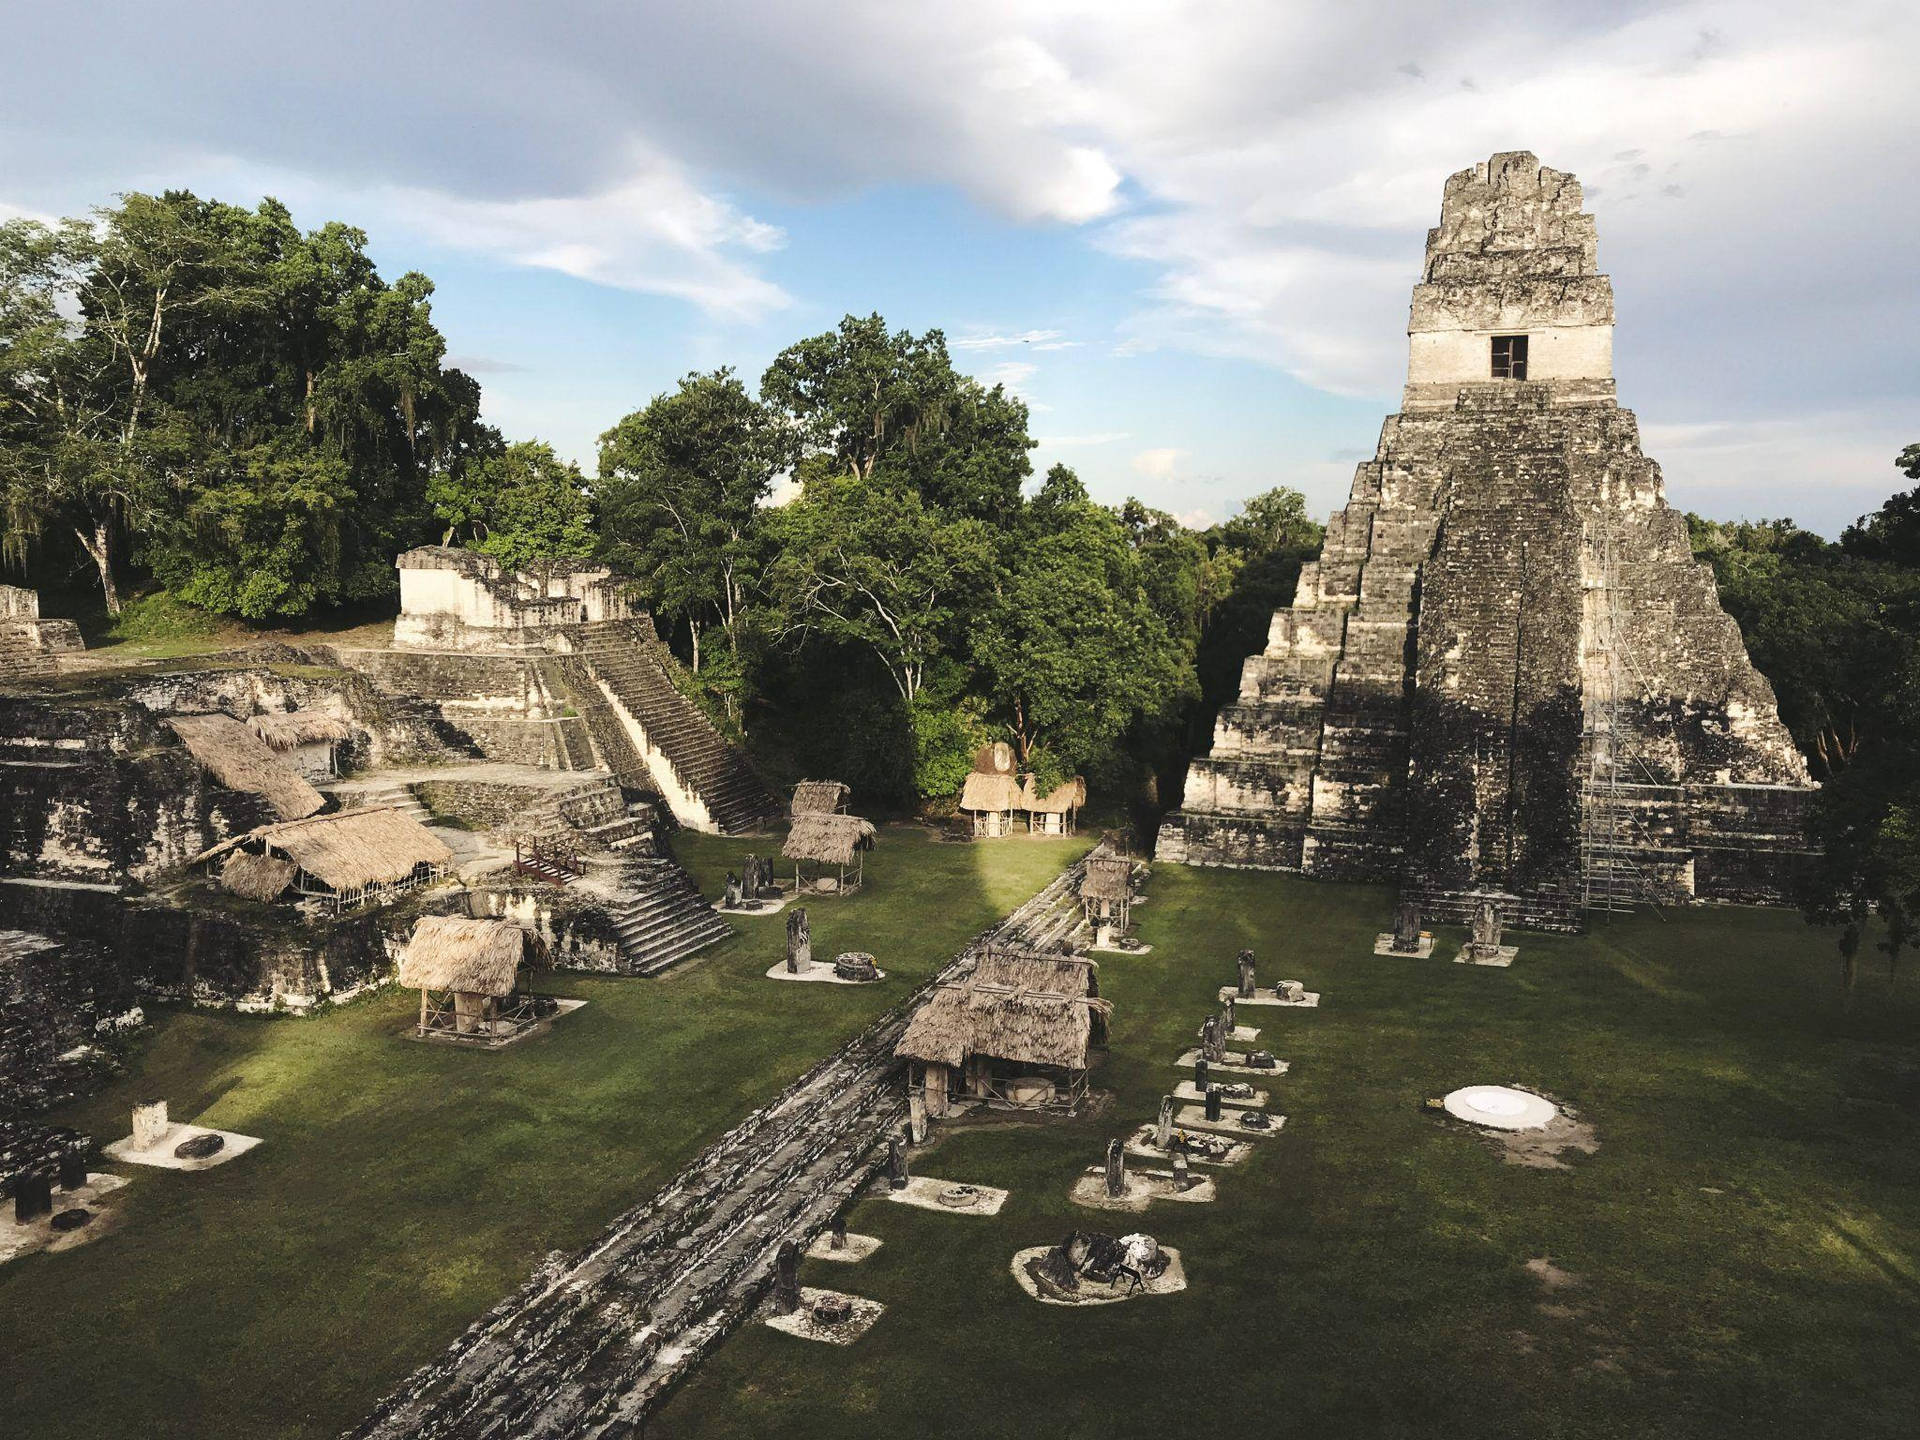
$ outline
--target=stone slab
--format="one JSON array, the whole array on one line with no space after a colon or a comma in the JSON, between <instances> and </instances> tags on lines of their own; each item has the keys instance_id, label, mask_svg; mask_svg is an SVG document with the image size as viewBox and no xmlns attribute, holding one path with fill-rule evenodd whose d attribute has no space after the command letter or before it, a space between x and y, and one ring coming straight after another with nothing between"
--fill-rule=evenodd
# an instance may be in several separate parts
<instances>
[{"instance_id":1,"label":"stone slab","mask_svg":"<svg viewBox=\"0 0 1920 1440\"><path fill-rule=\"evenodd\" d=\"M713 902L710 907L715 912L730 918L756 918L777 915L793 902L796 897L791 894L785 894L777 901L762 901L757 908L735 907L726 906L723 901Z\"/></svg>"},{"instance_id":2,"label":"stone slab","mask_svg":"<svg viewBox=\"0 0 1920 1440\"><path fill-rule=\"evenodd\" d=\"M1471 945L1463 946L1455 958L1456 963L1495 968L1506 968L1511 966L1517 955L1517 946L1499 946L1493 956L1482 958L1473 955Z\"/></svg>"},{"instance_id":3,"label":"stone slab","mask_svg":"<svg viewBox=\"0 0 1920 1440\"><path fill-rule=\"evenodd\" d=\"M1155 1144L1156 1126L1150 1123L1140 1127L1126 1145L1126 1154L1167 1163L1171 1162L1171 1154ZM1189 1162L1194 1165L1215 1166L1231 1166L1240 1163L1252 1153L1252 1145L1235 1139L1219 1156L1204 1156L1189 1150Z\"/></svg>"},{"instance_id":4,"label":"stone slab","mask_svg":"<svg viewBox=\"0 0 1920 1440\"><path fill-rule=\"evenodd\" d=\"M1423 931L1420 936L1418 950L1411 952L1398 951L1392 948L1394 937L1391 932L1384 932L1377 935L1373 953L1377 956L1386 956L1394 958L1428 958L1433 954L1435 941L1431 934Z\"/></svg>"},{"instance_id":5,"label":"stone slab","mask_svg":"<svg viewBox=\"0 0 1920 1440\"><path fill-rule=\"evenodd\" d=\"M1223 1103L1238 1108L1264 1108L1269 1102L1269 1093L1256 1087L1251 1098L1223 1096ZM1207 1096L1190 1080L1180 1082L1173 1092L1175 1099L1194 1103L1203 1104Z\"/></svg>"},{"instance_id":6,"label":"stone slab","mask_svg":"<svg viewBox=\"0 0 1920 1440\"><path fill-rule=\"evenodd\" d=\"M1275 1077L1288 1073L1291 1062L1277 1057L1275 1066L1271 1068L1253 1067L1245 1065L1246 1053L1226 1050L1224 1060L1210 1065L1210 1071L1269 1077ZM1180 1067L1190 1071L1202 1052L1197 1047L1183 1053L1175 1063Z\"/></svg>"},{"instance_id":7,"label":"stone slab","mask_svg":"<svg viewBox=\"0 0 1920 1440\"><path fill-rule=\"evenodd\" d=\"M890 1201L949 1214L988 1216L997 1215L1009 1197L1010 1192L990 1186L978 1185L969 1187L977 1192L977 1198L969 1205L956 1205L944 1203L938 1198L942 1192L961 1183L927 1176L910 1177L904 1189L893 1189L885 1178L877 1182L880 1191Z\"/></svg>"},{"instance_id":8,"label":"stone slab","mask_svg":"<svg viewBox=\"0 0 1920 1440\"><path fill-rule=\"evenodd\" d=\"M1088 947L1092 952L1127 955L1145 955L1151 953L1154 947L1149 944L1142 944L1134 946L1110 945L1093 944Z\"/></svg>"},{"instance_id":9,"label":"stone slab","mask_svg":"<svg viewBox=\"0 0 1920 1440\"><path fill-rule=\"evenodd\" d=\"M1264 1138L1277 1134L1284 1126L1286 1119L1285 1115L1270 1115L1271 1128L1264 1130L1251 1130L1237 1123L1236 1118L1242 1111L1223 1107L1221 1121L1215 1122L1206 1119L1203 1107L1195 1104L1181 1108L1174 1120L1175 1128L1227 1135L1243 1139Z\"/></svg>"},{"instance_id":10,"label":"stone slab","mask_svg":"<svg viewBox=\"0 0 1920 1440\"><path fill-rule=\"evenodd\" d=\"M1028 1263L1044 1256L1051 1246L1039 1246L1018 1251L1013 1258L1010 1268L1016 1281L1028 1296L1042 1303L1070 1308L1124 1303L1132 1299L1176 1293L1188 1288L1180 1251L1170 1246L1160 1247L1169 1261L1167 1269L1135 1292L1125 1282L1113 1289L1100 1289L1086 1283L1079 1299L1064 1299L1042 1294L1027 1270Z\"/></svg>"},{"instance_id":11,"label":"stone slab","mask_svg":"<svg viewBox=\"0 0 1920 1440\"><path fill-rule=\"evenodd\" d=\"M115 1208L101 1208L101 1199L130 1183L126 1178L104 1172L89 1172L86 1184L73 1192L54 1188L53 1211L25 1224L13 1222L11 1200L6 1203L4 1214L0 1214L0 1264L37 1252L58 1253L78 1247L111 1231L118 1224L119 1214ZM55 1232L51 1225L52 1214L77 1207L87 1209L93 1217L88 1224L75 1231Z\"/></svg>"},{"instance_id":12,"label":"stone slab","mask_svg":"<svg viewBox=\"0 0 1920 1440\"><path fill-rule=\"evenodd\" d=\"M1178 1185L1171 1170L1128 1170L1125 1175L1126 1193L1119 1198L1107 1195L1104 1166L1093 1166L1077 1180L1068 1197L1073 1203L1088 1208L1113 1211L1140 1212L1156 1201L1191 1203L1210 1203L1218 1197L1213 1176L1194 1174L1185 1190Z\"/></svg>"},{"instance_id":13,"label":"stone slab","mask_svg":"<svg viewBox=\"0 0 1920 1440\"><path fill-rule=\"evenodd\" d=\"M886 1308L881 1302L840 1292L801 1286L801 1309L789 1314L769 1314L764 1321L767 1326L798 1338L836 1345L850 1345L865 1334L881 1316ZM852 1315L848 1321L835 1325L822 1325L813 1320L810 1306L824 1298L841 1298L851 1303Z\"/></svg>"},{"instance_id":14,"label":"stone slab","mask_svg":"<svg viewBox=\"0 0 1920 1440\"><path fill-rule=\"evenodd\" d=\"M879 983L887 978L887 972L880 970L875 980L857 980L840 977L834 973L834 965L832 961L813 960L797 974L787 971L786 963L783 959L765 973L766 978L779 981L802 983L820 983L842 985L862 985Z\"/></svg>"},{"instance_id":15,"label":"stone slab","mask_svg":"<svg viewBox=\"0 0 1920 1440\"><path fill-rule=\"evenodd\" d=\"M1553 1103L1534 1093L1511 1087L1481 1085L1454 1090L1444 1097L1443 1104L1448 1114L1467 1122L1495 1129L1516 1131L1544 1129L1561 1113Z\"/></svg>"},{"instance_id":16,"label":"stone slab","mask_svg":"<svg viewBox=\"0 0 1920 1440\"><path fill-rule=\"evenodd\" d=\"M135 1149L131 1135L104 1147L103 1153L114 1161L180 1171L202 1171L227 1163L262 1143L260 1138L176 1122L171 1125L163 1139L148 1150ZM184 1141L207 1134L220 1134L225 1143L214 1155L202 1158L181 1158L173 1153L175 1147Z\"/></svg>"},{"instance_id":17,"label":"stone slab","mask_svg":"<svg viewBox=\"0 0 1920 1440\"><path fill-rule=\"evenodd\" d=\"M1237 997L1237 986L1223 985L1218 990L1217 999L1223 1002L1230 996L1236 996L1237 1007L1262 1006L1292 1008L1318 1008L1321 998L1320 992L1305 992L1301 999L1293 1001L1278 998L1269 990L1262 990L1252 997Z\"/></svg>"},{"instance_id":18,"label":"stone slab","mask_svg":"<svg viewBox=\"0 0 1920 1440\"><path fill-rule=\"evenodd\" d=\"M826 1234L819 1235L804 1253L806 1258L837 1263L859 1263L881 1248L883 1241L877 1237L848 1232L845 1248L836 1250L831 1247L830 1236Z\"/></svg>"}]
</instances>

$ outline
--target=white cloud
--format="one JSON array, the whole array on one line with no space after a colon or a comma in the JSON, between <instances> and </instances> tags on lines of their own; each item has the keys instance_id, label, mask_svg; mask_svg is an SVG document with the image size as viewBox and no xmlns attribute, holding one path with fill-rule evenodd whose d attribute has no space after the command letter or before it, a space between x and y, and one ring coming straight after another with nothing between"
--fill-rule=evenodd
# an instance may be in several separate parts
<instances>
[{"instance_id":1,"label":"white cloud","mask_svg":"<svg viewBox=\"0 0 1920 1440\"><path fill-rule=\"evenodd\" d=\"M1175 514L1173 518L1183 527L1194 530L1204 530L1213 524L1213 518L1210 512L1202 507Z\"/></svg>"},{"instance_id":2,"label":"white cloud","mask_svg":"<svg viewBox=\"0 0 1920 1440\"><path fill-rule=\"evenodd\" d=\"M1039 367L1035 363L1007 361L998 363L978 378L990 386L997 384L1017 393L1022 385L1036 373Z\"/></svg>"},{"instance_id":3,"label":"white cloud","mask_svg":"<svg viewBox=\"0 0 1920 1440\"><path fill-rule=\"evenodd\" d=\"M1036 329L1015 333L975 333L948 339L950 348L962 351L976 351L1009 348L1018 345L1027 346L1036 351L1056 351L1079 347L1083 342L1065 339L1062 331L1048 329Z\"/></svg>"},{"instance_id":4,"label":"white cloud","mask_svg":"<svg viewBox=\"0 0 1920 1440\"><path fill-rule=\"evenodd\" d=\"M406 226L447 244L497 257L507 262L554 270L597 283L683 299L720 318L751 321L791 303L783 289L755 273L738 253L765 254L784 244L784 234L694 186L675 165L654 160L617 188L579 197L540 197L498 201L465 199L433 191L394 188L375 195L374 202Z\"/></svg>"},{"instance_id":5,"label":"white cloud","mask_svg":"<svg viewBox=\"0 0 1920 1440\"><path fill-rule=\"evenodd\" d=\"M1188 454L1183 448L1161 447L1140 451L1133 456L1131 466L1136 473L1153 480L1169 480L1175 476Z\"/></svg>"}]
</instances>

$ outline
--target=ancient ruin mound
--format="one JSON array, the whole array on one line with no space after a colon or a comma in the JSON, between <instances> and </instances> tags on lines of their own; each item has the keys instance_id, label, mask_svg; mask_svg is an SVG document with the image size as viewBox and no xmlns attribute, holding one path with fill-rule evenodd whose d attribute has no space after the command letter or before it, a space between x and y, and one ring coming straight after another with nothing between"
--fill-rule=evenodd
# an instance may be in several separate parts
<instances>
[{"instance_id":1,"label":"ancient ruin mound","mask_svg":"<svg viewBox=\"0 0 1920 1440\"><path fill-rule=\"evenodd\" d=\"M1347 507L1332 516L1319 562L1304 567L1293 606L1275 614L1266 650L1245 662L1239 698L1218 716L1211 753L1190 766L1182 808L1161 830L1160 858L1407 882L1435 918L1462 918L1471 892L1504 892L1510 920L1570 926L1577 907L1683 895L1726 900L1779 899L1803 845L1801 813L1811 782L1706 568L1692 559L1684 517L1666 504L1659 467L1641 453L1635 416L1616 406L1611 366L1613 298L1577 181L1515 151L1451 176L1413 298L1404 409L1384 423L1375 459L1359 465Z\"/></svg>"}]
</instances>

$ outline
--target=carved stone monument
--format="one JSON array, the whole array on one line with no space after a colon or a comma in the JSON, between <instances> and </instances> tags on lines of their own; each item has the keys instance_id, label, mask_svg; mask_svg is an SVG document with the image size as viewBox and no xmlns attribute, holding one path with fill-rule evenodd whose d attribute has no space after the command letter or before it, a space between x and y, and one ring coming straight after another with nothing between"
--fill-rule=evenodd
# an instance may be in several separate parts
<instances>
[{"instance_id":1,"label":"carved stone monument","mask_svg":"<svg viewBox=\"0 0 1920 1440\"><path fill-rule=\"evenodd\" d=\"M1112 1138L1109 1142L1106 1153L1105 1168L1105 1184L1107 1197L1114 1199L1125 1198L1127 1188L1124 1144L1120 1138Z\"/></svg>"},{"instance_id":2,"label":"carved stone monument","mask_svg":"<svg viewBox=\"0 0 1920 1440\"><path fill-rule=\"evenodd\" d=\"M1393 939L1393 949L1400 954L1414 954L1419 951L1421 938L1419 908L1412 900L1403 900L1397 908Z\"/></svg>"},{"instance_id":3,"label":"carved stone monument","mask_svg":"<svg viewBox=\"0 0 1920 1440\"><path fill-rule=\"evenodd\" d=\"M1168 1150L1172 1135L1172 1122L1175 1109L1175 1098L1170 1095L1164 1095L1160 1103L1155 1127L1154 1138L1155 1147L1164 1152Z\"/></svg>"},{"instance_id":4,"label":"carved stone monument","mask_svg":"<svg viewBox=\"0 0 1920 1440\"><path fill-rule=\"evenodd\" d=\"M910 1178L907 1146L902 1136L896 1134L889 1138L888 1164L890 1188L897 1190L906 1189Z\"/></svg>"},{"instance_id":5,"label":"carved stone monument","mask_svg":"<svg viewBox=\"0 0 1920 1440\"><path fill-rule=\"evenodd\" d=\"M846 1249L848 1244L846 1219L844 1213L836 1213L831 1222L829 1233L829 1248L838 1251Z\"/></svg>"},{"instance_id":6,"label":"carved stone monument","mask_svg":"<svg viewBox=\"0 0 1920 1440\"><path fill-rule=\"evenodd\" d=\"M1204 1116L1210 1122L1220 1121L1222 1114L1222 1096L1221 1087L1213 1085L1208 1087L1205 1093Z\"/></svg>"},{"instance_id":7,"label":"carved stone monument","mask_svg":"<svg viewBox=\"0 0 1920 1440\"><path fill-rule=\"evenodd\" d=\"M928 1126L928 1113L923 1088L916 1086L909 1089L908 1100L908 1129L911 1142L916 1145L924 1143Z\"/></svg>"},{"instance_id":8,"label":"carved stone monument","mask_svg":"<svg viewBox=\"0 0 1920 1440\"><path fill-rule=\"evenodd\" d=\"M738 909L742 907L743 893L740 879L730 870L726 876L722 905L728 909Z\"/></svg>"},{"instance_id":9,"label":"carved stone monument","mask_svg":"<svg viewBox=\"0 0 1920 1440\"><path fill-rule=\"evenodd\" d=\"M1256 993L1254 952L1250 949L1242 949L1237 958L1237 996L1242 999L1252 999Z\"/></svg>"},{"instance_id":10,"label":"carved stone monument","mask_svg":"<svg viewBox=\"0 0 1920 1440\"><path fill-rule=\"evenodd\" d=\"M800 973L810 966L812 958L809 919L804 907L790 910L786 923L787 949L787 969L789 973Z\"/></svg>"},{"instance_id":11,"label":"carved stone monument","mask_svg":"<svg viewBox=\"0 0 1920 1440\"><path fill-rule=\"evenodd\" d=\"M1193 1082L1196 1089L1204 1093L1209 1083L1210 1063L1204 1052L1194 1060Z\"/></svg>"},{"instance_id":12,"label":"carved stone monument","mask_svg":"<svg viewBox=\"0 0 1920 1440\"><path fill-rule=\"evenodd\" d=\"M171 1129L166 1100L158 1100L133 1106L132 1115L132 1141L134 1150L151 1150L163 1142Z\"/></svg>"},{"instance_id":13,"label":"carved stone monument","mask_svg":"<svg viewBox=\"0 0 1920 1440\"><path fill-rule=\"evenodd\" d=\"M776 1253L774 1293L774 1307L778 1314L792 1314L800 1308L801 1300L798 1274L801 1249L791 1238L781 1241Z\"/></svg>"}]
</instances>

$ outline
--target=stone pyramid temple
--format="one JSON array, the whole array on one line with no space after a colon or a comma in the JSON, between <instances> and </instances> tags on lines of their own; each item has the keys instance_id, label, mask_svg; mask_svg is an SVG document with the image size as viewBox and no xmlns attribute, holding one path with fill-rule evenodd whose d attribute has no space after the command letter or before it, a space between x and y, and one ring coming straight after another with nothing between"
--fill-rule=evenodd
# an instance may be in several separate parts
<instances>
[{"instance_id":1,"label":"stone pyramid temple","mask_svg":"<svg viewBox=\"0 0 1920 1440\"><path fill-rule=\"evenodd\" d=\"M1319 560L1304 567L1292 607L1274 614L1266 650L1245 661L1238 699L1217 716L1211 752L1190 765L1181 809L1163 825L1160 859L1402 883L1433 919L1463 915L1481 894L1499 895L1510 922L1573 926L1581 910L1681 898L1760 902L1782 898L1804 849L1802 815L1812 782L1707 568L1693 559L1683 515L1667 506L1659 467L1642 453L1635 415L1616 404L1612 365L1613 295L1577 180L1514 151L1450 176L1412 301L1404 408L1384 422L1375 458L1358 466L1347 505L1332 516Z\"/></svg>"}]
</instances>

